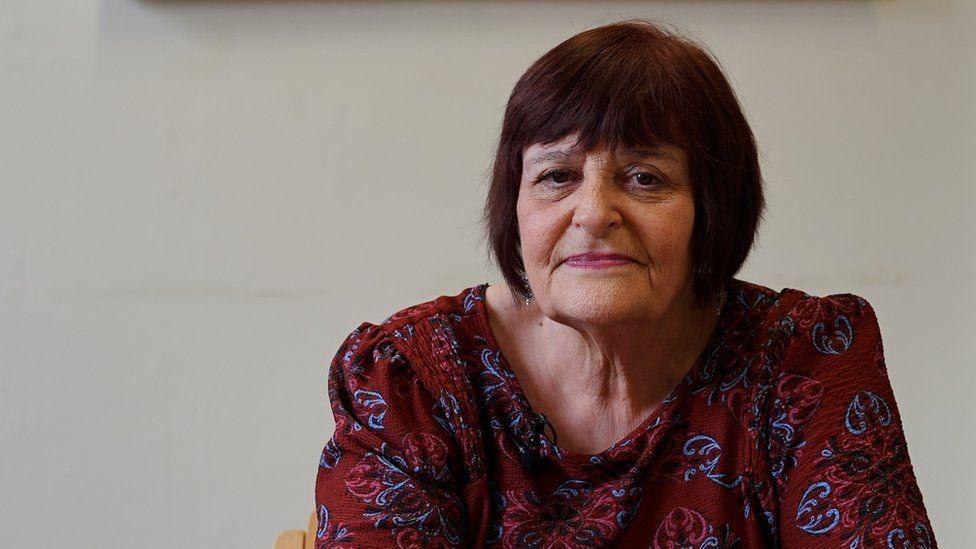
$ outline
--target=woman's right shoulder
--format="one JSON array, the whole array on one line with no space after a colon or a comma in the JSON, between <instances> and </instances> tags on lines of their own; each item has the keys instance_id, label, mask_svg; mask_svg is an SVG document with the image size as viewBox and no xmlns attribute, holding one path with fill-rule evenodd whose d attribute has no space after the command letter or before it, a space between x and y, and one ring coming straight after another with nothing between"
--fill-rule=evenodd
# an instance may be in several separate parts
<instances>
[{"instance_id":1,"label":"woman's right shoulder","mask_svg":"<svg viewBox=\"0 0 976 549\"><path fill-rule=\"evenodd\" d=\"M465 301L475 294L477 287L468 288L456 295L441 295L430 299L405 306L395 310L379 322L363 321L342 337L336 359L341 355L350 358L357 354L362 356L366 351L365 347L373 348L381 345L381 351L387 352L390 347L419 347L418 351L423 353L430 344L419 332L426 332L423 326L439 316L453 313L465 307Z\"/></svg>"},{"instance_id":2,"label":"woman's right shoulder","mask_svg":"<svg viewBox=\"0 0 976 549\"><path fill-rule=\"evenodd\" d=\"M446 436L445 443L460 443L471 460L478 455L477 433L473 431L477 414L458 350L455 329L462 325L453 323L450 317L464 307L465 300L472 295L468 290L453 296L443 296L399 310L379 323L363 322L345 336L334 357L329 372L329 395L338 429L344 428L363 432L362 427L385 433L416 431L419 425L427 426L427 431Z\"/></svg>"},{"instance_id":3,"label":"woman's right shoulder","mask_svg":"<svg viewBox=\"0 0 976 549\"><path fill-rule=\"evenodd\" d=\"M395 385L416 384L422 385L436 398L441 394L446 375L456 373L444 368L443 362L450 359L460 324L453 322L451 317L463 314L472 314L470 300L481 296L480 287L474 286L454 295L443 295L398 309L378 323L366 321L360 323L343 337L332 361L333 378L342 377L346 383Z\"/></svg>"}]
</instances>

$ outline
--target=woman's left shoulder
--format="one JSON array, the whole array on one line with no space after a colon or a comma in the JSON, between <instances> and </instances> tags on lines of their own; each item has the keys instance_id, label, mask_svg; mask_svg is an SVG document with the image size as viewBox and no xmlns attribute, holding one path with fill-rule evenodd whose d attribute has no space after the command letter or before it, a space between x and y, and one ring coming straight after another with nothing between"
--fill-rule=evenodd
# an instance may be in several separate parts
<instances>
[{"instance_id":1,"label":"woman's left shoulder","mask_svg":"<svg viewBox=\"0 0 976 549\"><path fill-rule=\"evenodd\" d=\"M854 328L871 329L877 330L877 316L873 306L866 298L854 293L834 293L823 296L814 295L804 292L793 308L792 315L798 328L812 331L811 336L827 344L815 346L826 354L838 354L848 349L854 342ZM828 337L838 341L828 342ZM843 348L837 345L843 343Z\"/></svg>"},{"instance_id":2,"label":"woman's left shoulder","mask_svg":"<svg viewBox=\"0 0 976 549\"><path fill-rule=\"evenodd\" d=\"M751 309L760 309L765 320L790 333L807 332L814 347L828 354L839 354L848 349L853 342L854 327L877 331L877 317L871 303L865 298L857 294L848 292L827 294L823 296L812 294L801 289L785 287L778 291L757 283L734 279L731 288L735 300Z\"/></svg>"},{"instance_id":3,"label":"woman's left shoulder","mask_svg":"<svg viewBox=\"0 0 976 549\"><path fill-rule=\"evenodd\" d=\"M839 311L859 317L866 314L873 317L874 312L870 303L862 296L852 293L835 293L824 296L815 295L801 289L785 287L778 291L761 284L733 278L730 288L735 299L752 307L761 304L767 312L779 311L782 319L791 319L809 322L809 319Z\"/></svg>"},{"instance_id":4,"label":"woman's left shoulder","mask_svg":"<svg viewBox=\"0 0 976 549\"><path fill-rule=\"evenodd\" d=\"M857 374L851 368L874 366L877 372L886 374L883 357L882 335L875 309L866 298L851 292L837 293L821 296L802 291L781 323L792 333L790 348L784 364L795 368L805 364L822 370L828 364L833 371L825 374L844 375L844 370Z\"/></svg>"},{"instance_id":5,"label":"woman's left shoulder","mask_svg":"<svg viewBox=\"0 0 976 549\"><path fill-rule=\"evenodd\" d=\"M855 324L877 324L877 318L873 306L866 298L854 293L835 293L824 296L812 295L804 291L802 296L798 299L794 310L794 314L799 326L809 327L830 321L833 327L842 329Z\"/></svg>"},{"instance_id":6,"label":"woman's left shoulder","mask_svg":"<svg viewBox=\"0 0 976 549\"><path fill-rule=\"evenodd\" d=\"M731 287L736 306L746 311L737 314L738 322L751 317L754 321L749 322L749 332L768 340L771 347L778 349L780 370L821 370L825 368L837 370L843 366L855 363L871 363L883 365L881 332L874 308L868 300L860 295L849 292L816 295L800 289L785 287L779 291L763 285L735 279Z\"/></svg>"}]
</instances>

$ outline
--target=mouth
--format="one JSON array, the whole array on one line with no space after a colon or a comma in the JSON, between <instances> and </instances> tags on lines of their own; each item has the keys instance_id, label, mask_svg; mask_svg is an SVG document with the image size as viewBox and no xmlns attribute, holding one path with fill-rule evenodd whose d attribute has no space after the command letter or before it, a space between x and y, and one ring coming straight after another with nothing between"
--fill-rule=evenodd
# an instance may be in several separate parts
<instances>
[{"instance_id":1,"label":"mouth","mask_svg":"<svg viewBox=\"0 0 976 549\"><path fill-rule=\"evenodd\" d=\"M633 258L627 255L610 252L589 252L580 254L574 254L563 260L563 263L567 263L571 265L620 265L630 263L638 263Z\"/></svg>"},{"instance_id":2,"label":"mouth","mask_svg":"<svg viewBox=\"0 0 976 549\"><path fill-rule=\"evenodd\" d=\"M609 268L621 266L634 265L638 262L626 255L610 253L589 253L585 254L579 254L568 257L564 262L567 265L580 268L595 269Z\"/></svg>"}]
</instances>

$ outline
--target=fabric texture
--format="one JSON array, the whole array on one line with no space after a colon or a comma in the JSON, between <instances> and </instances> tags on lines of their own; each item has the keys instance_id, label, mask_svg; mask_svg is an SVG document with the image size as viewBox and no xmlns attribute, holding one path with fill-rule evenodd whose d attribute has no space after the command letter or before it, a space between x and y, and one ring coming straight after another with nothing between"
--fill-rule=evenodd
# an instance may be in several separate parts
<instances>
[{"instance_id":1,"label":"fabric texture","mask_svg":"<svg viewBox=\"0 0 976 549\"><path fill-rule=\"evenodd\" d=\"M491 332L485 300L486 283L397 311L379 324L362 323L342 341L328 371L328 393L337 428L325 444L317 471L315 498L319 524L314 547L937 547L909 456L899 413L885 366L881 335L874 310L866 300L851 293L817 297L789 287L779 291L733 278L713 335L699 358L667 398L631 433L599 454L585 455L563 449L546 434L537 440L540 464L529 468L519 459L518 448L530 444L532 408Z\"/></svg>"}]
</instances>

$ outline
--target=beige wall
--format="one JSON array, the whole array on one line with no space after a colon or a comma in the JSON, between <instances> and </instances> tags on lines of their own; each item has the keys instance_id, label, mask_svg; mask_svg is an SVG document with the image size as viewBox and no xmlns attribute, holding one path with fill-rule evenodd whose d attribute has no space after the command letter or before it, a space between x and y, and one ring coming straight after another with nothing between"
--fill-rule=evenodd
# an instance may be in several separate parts
<instances>
[{"instance_id":1,"label":"beige wall","mask_svg":"<svg viewBox=\"0 0 976 549\"><path fill-rule=\"evenodd\" d=\"M730 75L759 139L769 196L767 223L742 277L778 289L788 286L820 295L851 291L868 299L878 311L890 373L919 481L939 540L945 547L963 547L976 517L974 381L976 152L974 2L940 1L451 2L7 0L0 11L0 300L0 545L7 547L269 547L277 530L305 526L320 448L332 429L325 384L326 367L342 337L363 320L378 321L398 308L499 277L488 266L477 220L492 148L510 87L530 62L558 41L588 27L629 17L658 18L685 27L711 47Z\"/></svg>"}]
</instances>

